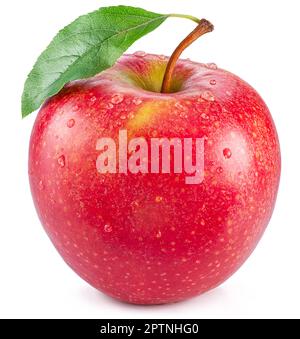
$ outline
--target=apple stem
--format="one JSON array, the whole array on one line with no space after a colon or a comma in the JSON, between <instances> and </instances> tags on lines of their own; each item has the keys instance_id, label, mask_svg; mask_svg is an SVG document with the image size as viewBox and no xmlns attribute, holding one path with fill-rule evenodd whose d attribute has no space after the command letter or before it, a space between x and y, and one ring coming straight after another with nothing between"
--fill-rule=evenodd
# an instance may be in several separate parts
<instances>
[{"instance_id":1,"label":"apple stem","mask_svg":"<svg viewBox=\"0 0 300 339\"><path fill-rule=\"evenodd\" d=\"M197 27L180 43L171 56L167 65L161 89L161 93L170 93L173 75L176 64L180 56L186 48L192 44L196 40L201 36L209 32L213 31L214 27L209 21L205 19L201 19ZM177 16L176 14L172 16Z\"/></svg>"}]
</instances>

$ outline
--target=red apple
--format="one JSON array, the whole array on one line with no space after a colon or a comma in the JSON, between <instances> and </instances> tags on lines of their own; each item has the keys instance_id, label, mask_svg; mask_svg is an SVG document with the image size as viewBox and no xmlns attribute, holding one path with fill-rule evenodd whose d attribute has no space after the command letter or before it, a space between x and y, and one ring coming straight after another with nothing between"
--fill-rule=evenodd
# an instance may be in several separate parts
<instances>
[{"instance_id":1,"label":"red apple","mask_svg":"<svg viewBox=\"0 0 300 339\"><path fill-rule=\"evenodd\" d=\"M219 285L236 271L251 254L266 228L274 207L280 176L280 151L275 127L267 107L255 90L238 77L215 66L180 60L177 64L171 85L172 93L159 94L168 58L137 53L124 56L110 69L91 79L71 82L57 95L48 100L40 110L33 129L30 145L29 172L32 194L41 222L54 245L68 265L92 286L117 299L136 304L159 304L179 301L202 293ZM204 181L199 184L186 184L186 173L99 173L96 163L100 153L96 146L99 138L108 137L118 142L119 130L127 130L129 139L142 136L149 144L151 138L204 138Z\"/></svg>"}]
</instances>

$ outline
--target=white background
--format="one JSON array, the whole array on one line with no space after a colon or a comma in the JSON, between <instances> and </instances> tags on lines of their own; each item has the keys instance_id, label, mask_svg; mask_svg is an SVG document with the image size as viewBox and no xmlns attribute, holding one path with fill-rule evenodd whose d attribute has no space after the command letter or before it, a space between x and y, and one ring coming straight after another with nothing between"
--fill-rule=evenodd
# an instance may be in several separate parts
<instances>
[{"instance_id":1,"label":"white background","mask_svg":"<svg viewBox=\"0 0 300 339\"><path fill-rule=\"evenodd\" d=\"M300 317L300 178L300 143L299 139L300 111L299 107L300 91L299 71L300 49L299 41L300 31L300 2L296 0L277 1L273 0L218 0L159 0L143 1L55 0L47 1L31 0L21 1L0 1L0 32L1 38L0 67L0 153L0 317L54 318L215 318ZM185 52L184 56L200 62L216 62L219 66L235 73L253 85L268 104L278 129L282 152L282 177L276 208L266 233L253 255L237 273L219 288L199 297L184 302L171 305L146 307L126 305L113 300L96 291L75 275L60 258L44 232L36 215L30 194L27 175L27 155L29 138L36 112L22 121L20 110L20 99L25 78L39 54L47 45L58 30L80 15L101 7L120 4L139 6L160 13L180 12L207 18L215 24L215 31L203 37ZM194 26L193 22L177 19L170 19L157 30L139 41L130 49L169 55L178 43Z\"/></svg>"}]
</instances>

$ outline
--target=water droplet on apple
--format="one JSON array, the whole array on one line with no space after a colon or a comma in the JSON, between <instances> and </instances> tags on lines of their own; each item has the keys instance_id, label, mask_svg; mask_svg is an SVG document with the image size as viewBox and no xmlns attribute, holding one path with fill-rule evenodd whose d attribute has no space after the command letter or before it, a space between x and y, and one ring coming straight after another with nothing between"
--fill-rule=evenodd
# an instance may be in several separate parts
<instances>
[{"instance_id":1,"label":"water droplet on apple","mask_svg":"<svg viewBox=\"0 0 300 339\"><path fill-rule=\"evenodd\" d=\"M105 224L104 227L104 231L108 233L112 232L112 226L109 224Z\"/></svg>"},{"instance_id":2,"label":"water droplet on apple","mask_svg":"<svg viewBox=\"0 0 300 339\"><path fill-rule=\"evenodd\" d=\"M229 159L232 155L232 153L230 149L228 148L226 148L223 150L223 154L226 159Z\"/></svg>"},{"instance_id":3,"label":"water droplet on apple","mask_svg":"<svg viewBox=\"0 0 300 339\"><path fill-rule=\"evenodd\" d=\"M219 167L216 169L217 173L221 174L223 172L223 168L221 167Z\"/></svg>"},{"instance_id":4,"label":"water droplet on apple","mask_svg":"<svg viewBox=\"0 0 300 339\"><path fill-rule=\"evenodd\" d=\"M213 86L216 85L217 82L215 81L217 80L211 79L209 83L211 83L209 84Z\"/></svg>"},{"instance_id":5,"label":"water droplet on apple","mask_svg":"<svg viewBox=\"0 0 300 339\"><path fill-rule=\"evenodd\" d=\"M74 119L70 119L69 121L68 119L67 126L69 128L70 128L74 127L75 123L75 120Z\"/></svg>"},{"instance_id":6,"label":"water droplet on apple","mask_svg":"<svg viewBox=\"0 0 300 339\"><path fill-rule=\"evenodd\" d=\"M116 94L112 97L111 102L113 104L117 104L121 103L124 99L124 96L121 94Z\"/></svg>"},{"instance_id":7,"label":"water droplet on apple","mask_svg":"<svg viewBox=\"0 0 300 339\"><path fill-rule=\"evenodd\" d=\"M41 191L44 190L45 187L43 182L41 179L39 183L39 188Z\"/></svg>"},{"instance_id":8,"label":"water droplet on apple","mask_svg":"<svg viewBox=\"0 0 300 339\"><path fill-rule=\"evenodd\" d=\"M216 64L214 63L208 63L206 64L207 68L216 70L218 68Z\"/></svg>"},{"instance_id":9,"label":"water droplet on apple","mask_svg":"<svg viewBox=\"0 0 300 339\"><path fill-rule=\"evenodd\" d=\"M146 56L146 52L142 51L136 51L134 54L135 56L142 57Z\"/></svg>"},{"instance_id":10,"label":"water droplet on apple","mask_svg":"<svg viewBox=\"0 0 300 339\"><path fill-rule=\"evenodd\" d=\"M135 98L134 97L133 102L135 105L140 105L142 102L143 101L139 98Z\"/></svg>"},{"instance_id":11,"label":"water droplet on apple","mask_svg":"<svg viewBox=\"0 0 300 339\"><path fill-rule=\"evenodd\" d=\"M60 167L65 167L65 156L63 155L61 156L57 159L57 161Z\"/></svg>"},{"instance_id":12,"label":"water droplet on apple","mask_svg":"<svg viewBox=\"0 0 300 339\"><path fill-rule=\"evenodd\" d=\"M214 101L215 99L213 95L210 91L205 91L201 94L201 98L207 101Z\"/></svg>"},{"instance_id":13,"label":"water droplet on apple","mask_svg":"<svg viewBox=\"0 0 300 339\"><path fill-rule=\"evenodd\" d=\"M163 198L164 197L159 196L156 196L155 201L158 203L162 202Z\"/></svg>"},{"instance_id":14,"label":"water droplet on apple","mask_svg":"<svg viewBox=\"0 0 300 339\"><path fill-rule=\"evenodd\" d=\"M131 201L131 206L134 208L140 207L138 206L140 205L138 201L133 201L132 203Z\"/></svg>"},{"instance_id":15,"label":"water droplet on apple","mask_svg":"<svg viewBox=\"0 0 300 339\"><path fill-rule=\"evenodd\" d=\"M158 134L157 130L153 130L152 133L152 137L156 138Z\"/></svg>"},{"instance_id":16,"label":"water droplet on apple","mask_svg":"<svg viewBox=\"0 0 300 339\"><path fill-rule=\"evenodd\" d=\"M121 120L125 120L126 119L126 115L122 114L120 117Z\"/></svg>"},{"instance_id":17,"label":"water droplet on apple","mask_svg":"<svg viewBox=\"0 0 300 339\"><path fill-rule=\"evenodd\" d=\"M109 103L105 106L109 109L111 109L115 106L111 103Z\"/></svg>"},{"instance_id":18,"label":"water droplet on apple","mask_svg":"<svg viewBox=\"0 0 300 339\"><path fill-rule=\"evenodd\" d=\"M158 231L156 235L156 238L161 238L162 234L161 235L161 231Z\"/></svg>"},{"instance_id":19,"label":"water droplet on apple","mask_svg":"<svg viewBox=\"0 0 300 339\"><path fill-rule=\"evenodd\" d=\"M90 99L90 100L93 104L97 99L96 96L92 96Z\"/></svg>"}]
</instances>

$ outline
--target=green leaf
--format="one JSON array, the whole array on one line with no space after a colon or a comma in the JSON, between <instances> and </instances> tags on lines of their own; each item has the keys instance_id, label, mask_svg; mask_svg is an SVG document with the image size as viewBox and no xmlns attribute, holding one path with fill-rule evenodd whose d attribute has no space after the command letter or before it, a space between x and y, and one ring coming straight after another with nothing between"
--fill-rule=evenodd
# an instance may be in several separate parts
<instances>
[{"instance_id":1,"label":"green leaf","mask_svg":"<svg viewBox=\"0 0 300 339\"><path fill-rule=\"evenodd\" d=\"M114 7L105 7L86 15L80 17L59 32L47 48L40 56L36 62L25 83L22 99L22 116L24 117L39 108L45 100L59 92L69 81L91 77L104 70L112 66L121 55L138 39L155 29L167 19L168 15L164 15L151 12L138 8L123 6L118 6Z\"/></svg>"}]
</instances>

